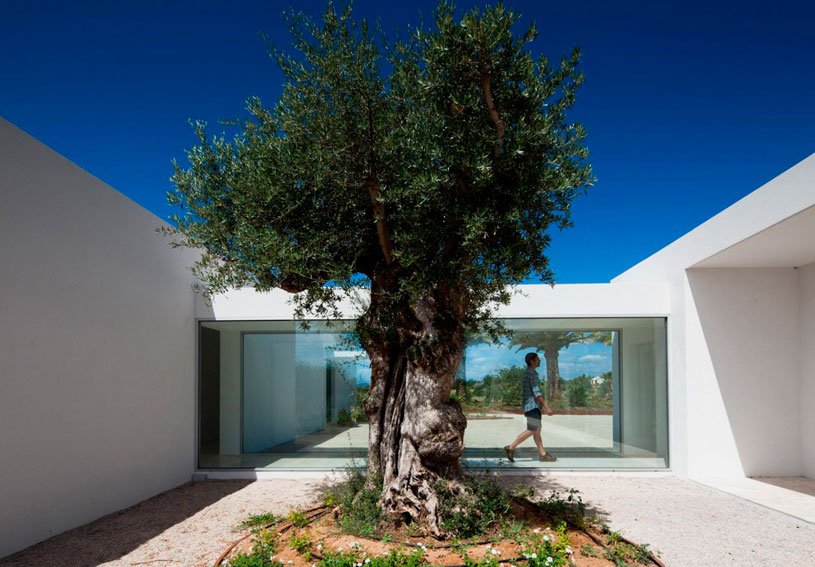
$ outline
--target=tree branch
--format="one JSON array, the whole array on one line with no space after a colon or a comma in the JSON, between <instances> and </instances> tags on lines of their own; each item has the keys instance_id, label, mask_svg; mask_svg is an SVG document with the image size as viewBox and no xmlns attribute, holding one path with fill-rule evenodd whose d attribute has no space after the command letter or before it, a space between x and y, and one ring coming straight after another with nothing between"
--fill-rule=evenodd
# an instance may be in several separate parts
<instances>
[{"instance_id":1,"label":"tree branch","mask_svg":"<svg viewBox=\"0 0 815 567\"><path fill-rule=\"evenodd\" d=\"M378 185L375 178L369 176L366 180L366 186L370 194L373 212L376 223L379 244L387 266L392 265L392 244L388 228L385 222L385 213L384 206L379 200L379 192Z\"/></svg>"},{"instance_id":2,"label":"tree branch","mask_svg":"<svg viewBox=\"0 0 815 567\"><path fill-rule=\"evenodd\" d=\"M498 114L491 91L491 84L489 75L485 64L482 59L481 71L482 89L489 113L491 119L496 128L497 134L497 143L495 149L495 156L498 157L502 151L506 126Z\"/></svg>"},{"instance_id":3,"label":"tree branch","mask_svg":"<svg viewBox=\"0 0 815 567\"><path fill-rule=\"evenodd\" d=\"M370 195L374 217L376 223L378 239L381 250L387 266L391 267L392 261L392 244L389 231L385 221L385 210L384 206L379 199L380 195L377 177L376 156L374 152L376 134L374 125L373 106L370 96L366 94L365 101L367 113L368 129L368 138L370 146L369 157L369 171L365 182Z\"/></svg>"},{"instance_id":4,"label":"tree branch","mask_svg":"<svg viewBox=\"0 0 815 567\"><path fill-rule=\"evenodd\" d=\"M290 293L300 293L309 289L309 284L313 284L314 280L310 280L301 276L297 276L293 274L288 275L282 278L277 278L272 274L267 272L259 277L262 283L271 287L279 288ZM321 283L328 281L328 274L318 274L319 277L314 279L316 280L325 280Z\"/></svg>"}]
</instances>

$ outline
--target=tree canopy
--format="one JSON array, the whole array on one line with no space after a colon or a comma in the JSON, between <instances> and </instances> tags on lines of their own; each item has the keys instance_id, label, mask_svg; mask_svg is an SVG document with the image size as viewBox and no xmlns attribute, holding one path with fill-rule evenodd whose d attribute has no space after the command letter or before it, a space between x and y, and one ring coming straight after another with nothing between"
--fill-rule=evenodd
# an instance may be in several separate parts
<instances>
[{"instance_id":1,"label":"tree canopy","mask_svg":"<svg viewBox=\"0 0 815 567\"><path fill-rule=\"evenodd\" d=\"M289 15L296 55L271 51L287 78L281 98L269 108L257 97L247 100L248 117L236 125L240 130L233 138L207 137L205 123L195 123L199 144L188 152L189 168L176 164L170 201L182 210L175 218L177 242L204 251L195 271L213 293L240 286L301 292L300 303L323 313L336 296L324 284L347 287L377 278L391 279L390 293L413 299L440 282L468 290L467 318L476 318L487 301L504 298L506 287L534 273L547 283L554 278L544 252L550 240L549 228L568 226L571 199L592 181L582 125L568 121L566 114L584 77L577 70L579 50L553 64L545 57L533 57L528 48L538 35L533 25L517 38L512 31L520 16L500 5L467 13L457 22L452 5L444 3L437 8L434 30L414 30L406 41L387 44L364 22L356 24L349 7L330 4L319 24L301 15Z\"/></svg>"},{"instance_id":2,"label":"tree canopy","mask_svg":"<svg viewBox=\"0 0 815 567\"><path fill-rule=\"evenodd\" d=\"M354 328L371 361L371 386L364 404L369 424L368 483L381 482L381 507L390 517L417 522L433 535L441 535L439 485L449 494L466 493L459 466L467 418L450 394L469 333L484 328L494 303L509 301L508 287L535 273L546 283L554 280L546 253L552 228L568 226L571 200L592 182L583 126L566 118L584 76L578 71L579 50L555 63L532 55L529 47L538 35L533 25L519 36L512 31L520 16L500 5L468 12L457 20L453 6L442 2L437 9L433 28L413 30L405 41L390 42L366 24L353 21L350 6L329 4L320 23L297 14L290 17L296 55L271 51L286 76L282 95L272 107L253 97L247 102L248 117L234 124L236 135L208 137L204 123L195 124L199 143L188 152L189 167L175 166L170 202L180 208L172 230L177 245L197 248L203 253L193 269L211 294L248 284L261 291L277 288L294 293L299 313L336 317L337 290L367 284L371 296Z\"/></svg>"}]
</instances>

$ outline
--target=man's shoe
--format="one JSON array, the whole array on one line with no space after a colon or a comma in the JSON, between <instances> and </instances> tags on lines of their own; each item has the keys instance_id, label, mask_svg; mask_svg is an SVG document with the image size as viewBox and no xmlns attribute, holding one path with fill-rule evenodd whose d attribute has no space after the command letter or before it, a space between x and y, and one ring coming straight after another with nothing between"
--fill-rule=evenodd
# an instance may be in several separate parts
<instances>
[{"instance_id":1,"label":"man's shoe","mask_svg":"<svg viewBox=\"0 0 815 567\"><path fill-rule=\"evenodd\" d=\"M504 449L506 453L507 457L507 458L510 462L514 462L514 458L515 450L510 448L509 446L505 446Z\"/></svg>"},{"instance_id":2,"label":"man's shoe","mask_svg":"<svg viewBox=\"0 0 815 567\"><path fill-rule=\"evenodd\" d=\"M539 461L542 462L556 462L557 458L547 452L543 455L539 456Z\"/></svg>"}]
</instances>

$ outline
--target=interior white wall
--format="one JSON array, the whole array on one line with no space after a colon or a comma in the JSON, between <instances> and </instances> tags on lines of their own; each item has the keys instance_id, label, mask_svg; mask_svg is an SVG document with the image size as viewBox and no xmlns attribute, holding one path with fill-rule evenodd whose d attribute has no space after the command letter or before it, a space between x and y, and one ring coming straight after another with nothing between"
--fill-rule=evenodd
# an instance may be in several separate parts
<instances>
[{"instance_id":1,"label":"interior white wall","mask_svg":"<svg viewBox=\"0 0 815 567\"><path fill-rule=\"evenodd\" d=\"M190 288L190 254L172 248L155 230L160 219L0 118L0 318L0 456L0 557L63 531L135 503L189 480L194 467L195 413L195 347L194 304Z\"/></svg>"},{"instance_id":2,"label":"interior white wall","mask_svg":"<svg viewBox=\"0 0 815 567\"><path fill-rule=\"evenodd\" d=\"M801 474L800 380L799 376L798 273L792 268L769 269L702 269L688 270L689 295L686 307L688 444L689 476L787 476Z\"/></svg>"},{"instance_id":3,"label":"interior white wall","mask_svg":"<svg viewBox=\"0 0 815 567\"><path fill-rule=\"evenodd\" d=\"M295 356L295 391L293 404L296 409L294 424L294 436L297 437L321 430L325 427L327 411L326 402L326 372L326 345L334 340L326 338L334 335L318 335L298 334Z\"/></svg>"},{"instance_id":4,"label":"interior white wall","mask_svg":"<svg viewBox=\"0 0 815 567\"><path fill-rule=\"evenodd\" d=\"M800 330L799 335L799 349L801 362L800 385L800 418L802 474L810 478L815 478L815 410L815 343L815 262L798 269Z\"/></svg>"},{"instance_id":5,"label":"interior white wall","mask_svg":"<svg viewBox=\"0 0 815 567\"><path fill-rule=\"evenodd\" d=\"M664 340L664 334L656 330L654 321L642 320L636 325L628 324L622 333L622 438L626 452L646 451L665 455L666 447L659 435L664 433L664 426L660 427L659 418L665 421L665 391L661 380L655 380L655 376L664 376L664 347L657 344L658 339Z\"/></svg>"},{"instance_id":6,"label":"interior white wall","mask_svg":"<svg viewBox=\"0 0 815 567\"><path fill-rule=\"evenodd\" d=\"M243 408L243 452L259 452L294 439L298 428L297 404L295 370L295 335L278 333L274 334L265 334L252 333L244 335L243 382L244 401Z\"/></svg>"}]
</instances>

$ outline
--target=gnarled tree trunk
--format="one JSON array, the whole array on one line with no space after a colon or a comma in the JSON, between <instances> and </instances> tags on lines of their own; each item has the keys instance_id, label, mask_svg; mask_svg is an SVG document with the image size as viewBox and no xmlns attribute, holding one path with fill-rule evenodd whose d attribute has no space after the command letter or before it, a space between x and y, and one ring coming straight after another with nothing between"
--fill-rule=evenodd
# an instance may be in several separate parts
<instances>
[{"instance_id":1,"label":"gnarled tree trunk","mask_svg":"<svg viewBox=\"0 0 815 567\"><path fill-rule=\"evenodd\" d=\"M432 535L440 536L437 488L439 480L444 480L448 490L463 490L459 460L463 452L463 441L466 419L458 403L450 398L456 371L463 357L465 339L462 321L450 320L448 311L442 311L438 297L430 297L402 307L397 321L390 320L391 327L388 331L366 334L362 342L371 359L372 379L366 407L370 422L368 473L370 482L382 480L381 506L386 514L407 523L416 522ZM366 318L369 325L382 324L376 298L374 296ZM446 318L441 322L442 312Z\"/></svg>"}]
</instances>

